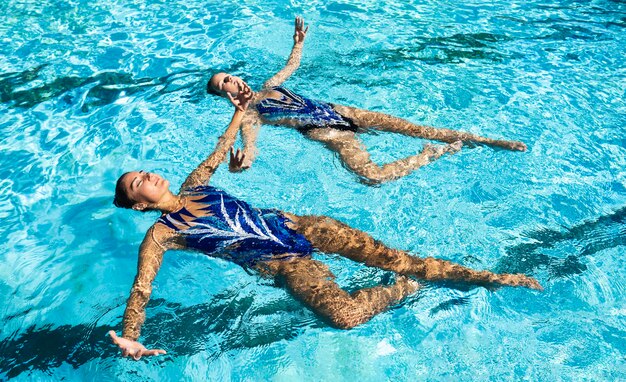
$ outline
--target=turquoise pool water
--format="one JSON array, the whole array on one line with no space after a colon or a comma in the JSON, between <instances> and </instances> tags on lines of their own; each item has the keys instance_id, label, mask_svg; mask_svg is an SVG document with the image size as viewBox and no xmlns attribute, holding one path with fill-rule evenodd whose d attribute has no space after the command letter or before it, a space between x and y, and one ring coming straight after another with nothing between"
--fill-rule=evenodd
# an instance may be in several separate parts
<instances>
[{"instance_id":1,"label":"turquoise pool water","mask_svg":"<svg viewBox=\"0 0 626 382\"><path fill-rule=\"evenodd\" d=\"M213 1L6 1L0 7L0 242L0 380L362 380L613 380L626 378L626 147L626 3L619 1L389 1L311 1L304 5L286 1L240 1L236 5ZM350 331L333 330L281 290L231 264L189 252L167 253L148 308L142 343L169 351L166 356L135 362L120 357L105 333L112 328L121 331L121 315L133 280L139 243L156 216L117 210L111 204L115 180L124 170L145 169L168 176L176 190L188 172L209 153L232 114L227 102L204 95L204 83L215 70L233 71L257 87L283 65L290 50L294 15L303 15L310 27L301 67L285 85L309 97L385 112L422 123L526 142L530 150L518 154L479 146L445 158L403 179L376 188L359 184L330 151L288 129L267 126L260 131L258 159L249 171L235 175L220 167L212 182L258 207L274 207L301 214L327 214L366 231L394 247L456 261L475 268L532 274L546 287L543 293L506 288L491 292L481 288L461 290L433 284L399 306ZM418 152L425 142L392 134L362 136L375 161L382 163ZM353 289L377 283L385 274L330 255L325 257L343 286Z\"/></svg>"}]
</instances>

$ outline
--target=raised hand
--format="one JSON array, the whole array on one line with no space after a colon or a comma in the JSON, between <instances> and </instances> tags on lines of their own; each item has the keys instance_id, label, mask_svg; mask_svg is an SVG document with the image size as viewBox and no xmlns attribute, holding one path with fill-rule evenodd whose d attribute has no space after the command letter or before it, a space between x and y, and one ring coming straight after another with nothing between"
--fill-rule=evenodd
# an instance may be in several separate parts
<instances>
[{"instance_id":1,"label":"raised hand","mask_svg":"<svg viewBox=\"0 0 626 382\"><path fill-rule=\"evenodd\" d=\"M244 166L244 161L245 157L243 153L238 148L235 154L235 152L233 148L230 149L230 153L229 170L231 172L240 172L248 168L250 166Z\"/></svg>"},{"instance_id":2,"label":"raised hand","mask_svg":"<svg viewBox=\"0 0 626 382\"><path fill-rule=\"evenodd\" d=\"M226 93L230 101L237 109L244 112L247 108L254 95L254 93L247 84L241 82L237 82L238 91L235 96L228 92Z\"/></svg>"},{"instance_id":3,"label":"raised hand","mask_svg":"<svg viewBox=\"0 0 626 382\"><path fill-rule=\"evenodd\" d=\"M118 337L114 330L108 332L111 338L113 343L117 345L122 351L122 356L127 357L131 357L135 360L139 360L143 356L152 356L162 354L166 354L166 351L161 349L148 349L140 343L136 341L132 341L122 337Z\"/></svg>"},{"instance_id":4,"label":"raised hand","mask_svg":"<svg viewBox=\"0 0 626 382\"><path fill-rule=\"evenodd\" d=\"M298 16L295 20L295 29L293 37L294 41L294 44L299 44L303 43L305 38L308 31L308 25L305 30L304 27L304 22L303 18Z\"/></svg>"}]
</instances>

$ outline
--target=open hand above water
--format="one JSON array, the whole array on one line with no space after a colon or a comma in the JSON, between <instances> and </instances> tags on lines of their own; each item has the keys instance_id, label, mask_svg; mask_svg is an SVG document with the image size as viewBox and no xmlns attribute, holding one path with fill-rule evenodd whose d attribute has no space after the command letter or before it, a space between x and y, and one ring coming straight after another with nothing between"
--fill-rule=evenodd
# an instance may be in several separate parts
<instances>
[{"instance_id":1,"label":"open hand above water","mask_svg":"<svg viewBox=\"0 0 626 382\"><path fill-rule=\"evenodd\" d=\"M117 345L122 351L122 356L127 357L131 357L135 360L139 360L143 356L151 356L163 354L166 354L166 351L161 349L148 349L139 342L130 340L122 337L117 336L116 332L112 330L108 333L111 338L113 343Z\"/></svg>"},{"instance_id":2,"label":"open hand above water","mask_svg":"<svg viewBox=\"0 0 626 382\"><path fill-rule=\"evenodd\" d=\"M299 44L303 43L305 38L308 31L308 26L304 29L304 21L302 17L298 16L295 20L295 29L293 37L294 40L294 44Z\"/></svg>"}]
</instances>

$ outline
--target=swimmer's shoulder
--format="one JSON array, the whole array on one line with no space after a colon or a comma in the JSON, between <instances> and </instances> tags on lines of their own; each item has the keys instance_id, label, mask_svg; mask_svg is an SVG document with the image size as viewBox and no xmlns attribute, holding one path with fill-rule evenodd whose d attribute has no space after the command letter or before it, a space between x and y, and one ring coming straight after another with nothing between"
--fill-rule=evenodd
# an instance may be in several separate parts
<instances>
[{"instance_id":1,"label":"swimmer's shoulder","mask_svg":"<svg viewBox=\"0 0 626 382\"><path fill-rule=\"evenodd\" d=\"M154 242L164 250L177 249L184 249L186 246L183 238L181 234L173 229L169 227L159 220L152 225L145 235L151 237Z\"/></svg>"}]
</instances>

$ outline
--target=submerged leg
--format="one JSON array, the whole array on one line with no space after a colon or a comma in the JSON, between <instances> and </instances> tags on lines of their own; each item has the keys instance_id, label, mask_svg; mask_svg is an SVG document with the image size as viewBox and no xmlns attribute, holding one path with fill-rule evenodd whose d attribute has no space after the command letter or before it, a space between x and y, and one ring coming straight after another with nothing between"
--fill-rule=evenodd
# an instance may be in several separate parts
<instances>
[{"instance_id":1,"label":"submerged leg","mask_svg":"<svg viewBox=\"0 0 626 382\"><path fill-rule=\"evenodd\" d=\"M396 272L400 274L417 277L425 280L434 281L450 280L468 282L484 286L494 286L501 285L526 287L541 290L542 288L536 280L522 274L497 274L487 271L476 271L451 262L430 257L422 258L410 255L406 252L389 248L365 233L331 218L323 216L295 216L289 215L295 230L303 235L311 242L314 247L323 252L335 253L366 265Z\"/></svg>"},{"instance_id":2,"label":"submerged leg","mask_svg":"<svg viewBox=\"0 0 626 382\"><path fill-rule=\"evenodd\" d=\"M393 132L411 136L451 143L456 141L471 142L479 143L516 151L525 151L527 148L525 144L518 141L498 140L475 135L467 132L459 131L443 128L437 128L414 124L406 120L381 113L339 105L333 106L342 116L352 119L357 126L364 128L373 128L379 130Z\"/></svg>"},{"instance_id":3,"label":"submerged leg","mask_svg":"<svg viewBox=\"0 0 626 382\"><path fill-rule=\"evenodd\" d=\"M339 154L340 158L346 167L364 179L367 183L374 184L378 184L405 176L419 168L437 159L446 153L454 153L460 150L462 144L458 142L449 145L441 146L426 145L421 153L411 156L380 166L372 162L369 154L358 139L353 132L333 129L313 129L306 134L310 138L322 142L328 147Z\"/></svg>"},{"instance_id":4,"label":"submerged leg","mask_svg":"<svg viewBox=\"0 0 626 382\"><path fill-rule=\"evenodd\" d=\"M337 328L348 329L368 321L374 316L419 289L419 284L402 276L398 276L396 284L388 286L380 286L362 289L350 294L343 290L335 283L333 274L325 264L309 258L295 258L288 260L277 260L260 263L259 267L281 279L292 294L307 305L317 314L325 319Z\"/></svg>"}]
</instances>

